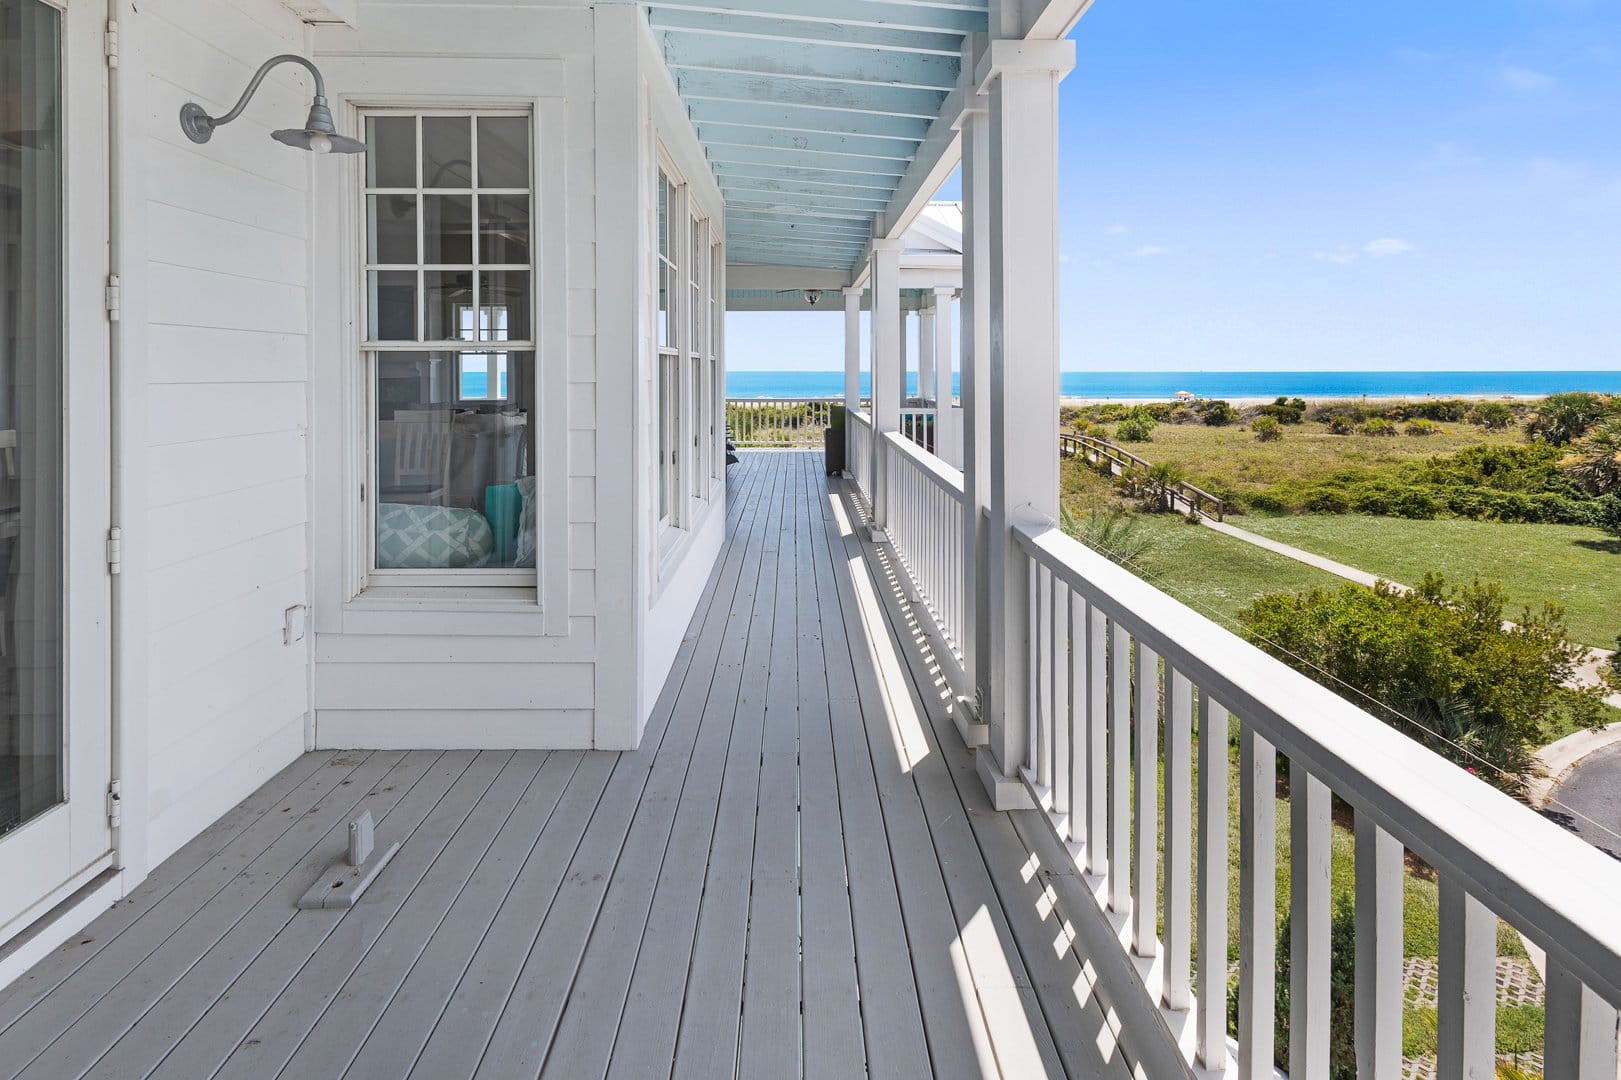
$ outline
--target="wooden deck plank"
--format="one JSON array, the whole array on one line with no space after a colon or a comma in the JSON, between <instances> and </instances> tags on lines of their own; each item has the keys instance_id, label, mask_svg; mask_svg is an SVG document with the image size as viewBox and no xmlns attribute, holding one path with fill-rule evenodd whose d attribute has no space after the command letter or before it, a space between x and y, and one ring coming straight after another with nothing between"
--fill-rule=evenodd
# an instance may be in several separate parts
<instances>
[{"instance_id":1,"label":"wooden deck plank","mask_svg":"<svg viewBox=\"0 0 1621 1080\"><path fill-rule=\"evenodd\" d=\"M668 1005L681 997L690 970L699 909L737 715L749 624L760 571L760 544L746 545L741 538L733 542L743 555L739 579L726 610L713 606L708 617L725 635L701 722L702 774L690 777L675 817L670 842L654 888L652 902L615 1035L609 1042L608 1076L641 1077L668 1071L674 1058L681 1013ZM751 484L731 497L754 498L753 483L766 481L765 470L750 468ZM751 525L765 516L751 511Z\"/></svg>"},{"instance_id":2,"label":"wooden deck plank","mask_svg":"<svg viewBox=\"0 0 1621 1080\"><path fill-rule=\"evenodd\" d=\"M362 753L341 757L327 755L307 772L295 761L266 787L280 789L279 781L302 776L293 789L276 798L263 798L271 792L261 788L153 871L148 880L92 923L85 933L76 936L7 988L0 1002L0 1037L47 994L53 995L52 1009L62 1009L59 990L71 981L107 987L134 968L157 943L178 927L354 771L367 755ZM126 937L125 931L141 923L139 934Z\"/></svg>"},{"instance_id":3,"label":"wooden deck plank","mask_svg":"<svg viewBox=\"0 0 1621 1080\"><path fill-rule=\"evenodd\" d=\"M818 574L818 548L824 548L820 495L826 483L811 459L801 459L798 497L803 521L797 533L796 582L796 638L800 717L802 910L805 1071L810 1076L857 1076L867 1069L845 844L845 829L839 799L839 780L833 746L831 708L822 635L820 590L836 587Z\"/></svg>"},{"instance_id":4,"label":"wooden deck plank","mask_svg":"<svg viewBox=\"0 0 1621 1080\"><path fill-rule=\"evenodd\" d=\"M702 1079L733 1075L736 1069L742 1001L749 905L771 645L770 630L774 620L777 578L764 553L779 545L785 511L776 473L761 491L764 515L757 586L750 606L736 605L731 617L745 621L747 632L732 739L728 752L676 1044L674 1075ZM772 455L746 455L746 461L769 463Z\"/></svg>"},{"instance_id":5,"label":"wooden deck plank","mask_svg":"<svg viewBox=\"0 0 1621 1080\"><path fill-rule=\"evenodd\" d=\"M831 745L837 772L860 1003L865 1030L868 1073L877 1080L931 1076L929 1052L888 839L867 744L848 637L844 634L839 574L848 575L841 544L836 567L832 542L839 538L825 489L817 493L819 537L813 537L813 562L817 574L819 618L824 637L823 657L828 676Z\"/></svg>"},{"instance_id":6,"label":"wooden deck plank","mask_svg":"<svg viewBox=\"0 0 1621 1080\"><path fill-rule=\"evenodd\" d=\"M10 1076L24 1073L37 1059L43 1062L34 1075L52 1076L45 1068L60 1055L74 1053L68 1046L46 1056L68 1030L89 1017L82 1031L100 1030L104 1025L121 1035L138 1016L130 1011L143 1008L170 987L235 924L239 917L282 879L288 866L307 858L332 828L345 820L385 774L405 757L404 752L374 753L280 835L264 851L173 930L161 904L150 918L139 921L90 963L105 957L137 958L119 978L97 981L76 974L0 1036L0 1065Z\"/></svg>"},{"instance_id":7,"label":"wooden deck plank","mask_svg":"<svg viewBox=\"0 0 1621 1080\"><path fill-rule=\"evenodd\" d=\"M708 620L695 615L673 669L682 676L668 680L640 748L622 756L565 881L531 950L474 1076L503 1077L539 1074L607 890L650 782L657 772L659 784L646 820L669 814L669 777L682 775L697 732L698 712L677 709L689 669L713 668L720 642L717 636L701 633ZM717 592L713 575L699 612L707 612ZM637 836L650 833L651 824Z\"/></svg>"},{"instance_id":8,"label":"wooden deck plank","mask_svg":"<svg viewBox=\"0 0 1621 1080\"><path fill-rule=\"evenodd\" d=\"M227 851L253 849L255 833L269 841L271 824L262 819L285 800L290 800L283 829L318 799L323 786L305 787L336 755L331 751L300 756L152 870L139 887L94 921L94 926L75 936L7 987L0 987L0 1032L121 935L124 930L161 903L176 916L186 907L183 898L168 902L174 891ZM347 759L358 764L359 755Z\"/></svg>"},{"instance_id":9,"label":"wooden deck plank","mask_svg":"<svg viewBox=\"0 0 1621 1080\"><path fill-rule=\"evenodd\" d=\"M700 640L682 677L674 716L696 715L696 733L690 754L661 752L633 822L624 853L618 863L543 1068L543 1075L570 1078L605 1077L621 1031L627 1036L627 1051L643 1037L640 1029L621 1024L629 989L643 949L650 944L652 904L671 857L702 867L735 709L744 624L729 619L738 598L753 593L747 540L753 539L751 506L733 528L734 542L746 548L741 560L727 559L719 569L723 576L700 632ZM666 961L684 967L687 956L677 951ZM699 894L690 891L694 916ZM666 1056L661 1066L667 1071L671 1057Z\"/></svg>"},{"instance_id":10,"label":"wooden deck plank","mask_svg":"<svg viewBox=\"0 0 1621 1080\"><path fill-rule=\"evenodd\" d=\"M276 993L299 969L303 960L272 951L302 914L293 904L327 861L338 857L346 843L346 821L328 832L316 858L290 870L286 877L142 1017L100 1060L88 1075L102 1077L131 1076L134 1067L155 1071L162 1065L175 1069L167 1058L183 1040L193 1037L189 1049L207 1048L200 1061L180 1056L186 1075L209 1075L224 1061L252 1021L229 1030L218 1022L231 1014L230 1004L257 1002L255 1016L273 1001ZM440 752L415 752L381 780L377 791L393 804L372 799L367 804L385 838L405 836L432 812L443 793L466 766L466 760L446 761ZM270 972L276 990L249 995L251 972ZM324 921L328 929L337 922L338 912L329 912ZM211 1022L200 1033L195 1029L205 1016Z\"/></svg>"},{"instance_id":11,"label":"wooden deck plank","mask_svg":"<svg viewBox=\"0 0 1621 1080\"><path fill-rule=\"evenodd\" d=\"M410 1071L425 1041L442 1014L458 982L504 902L509 898L519 872L529 859L561 801L566 788L585 756L581 751L560 751L549 754L531 785L421 953L406 978L388 1000L386 1008L348 1068L349 1075L360 1077L403 1077Z\"/></svg>"}]
</instances>

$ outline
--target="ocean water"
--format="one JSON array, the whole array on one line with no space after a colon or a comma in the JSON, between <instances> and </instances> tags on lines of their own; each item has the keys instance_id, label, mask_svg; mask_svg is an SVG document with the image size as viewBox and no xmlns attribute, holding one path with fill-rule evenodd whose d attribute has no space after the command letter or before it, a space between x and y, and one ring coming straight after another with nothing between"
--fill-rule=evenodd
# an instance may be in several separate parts
<instances>
[{"instance_id":1,"label":"ocean water","mask_svg":"<svg viewBox=\"0 0 1621 1080\"><path fill-rule=\"evenodd\" d=\"M1574 390L1621 393L1621 371L1533 371L1331 372L1315 371L1273 372L1061 372L1062 396L1110 399L1167 399L1184 389L1204 398L1257 398L1281 395L1306 397L1539 395ZM843 371L778 372L729 370L726 381L727 396L741 398L774 397L793 398L843 396ZM863 395L869 391L869 377L862 373ZM916 373L911 373L908 383L915 393Z\"/></svg>"}]
</instances>

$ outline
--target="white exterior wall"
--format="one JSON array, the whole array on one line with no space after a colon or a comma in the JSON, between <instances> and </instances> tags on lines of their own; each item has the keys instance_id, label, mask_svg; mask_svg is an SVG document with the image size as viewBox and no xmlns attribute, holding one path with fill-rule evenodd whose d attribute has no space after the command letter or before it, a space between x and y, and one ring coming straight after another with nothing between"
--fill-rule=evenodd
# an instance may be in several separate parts
<instances>
[{"instance_id":1,"label":"white exterior wall","mask_svg":"<svg viewBox=\"0 0 1621 1080\"><path fill-rule=\"evenodd\" d=\"M204 147L190 144L176 122L181 103L195 99L217 114L229 108L260 62L279 52L303 51L305 27L275 0L146 0L122 16L125 40L133 45L124 69L126 213L126 320L137 319L145 348L125 356L127 506L125 588L136 623L127 622L125 710L145 708L124 725L144 725L145 792L125 790L132 811L145 817L147 866L155 864L304 750L309 701L309 643L283 644L284 609L308 602L309 248L311 159L272 145L267 132L308 107L304 75L284 67L270 77L245 115ZM140 764L126 761L127 781Z\"/></svg>"},{"instance_id":2,"label":"white exterior wall","mask_svg":"<svg viewBox=\"0 0 1621 1080\"><path fill-rule=\"evenodd\" d=\"M537 444L541 570L538 591L473 589L405 594L361 587L360 540L370 521L357 496L364 474L366 389L357 332L357 161L319 163L316 195L314 399L314 745L322 747L634 747L719 546L723 513L710 513L662 576L651 561L654 280L651 272L653 183L649 117L662 117L667 148L685 154L718 219L721 201L636 7L361 3L355 27L320 27L313 36L341 130L356 131L356 109L370 104L433 107L529 104L537 113L536 242L539 261Z\"/></svg>"}]
</instances>

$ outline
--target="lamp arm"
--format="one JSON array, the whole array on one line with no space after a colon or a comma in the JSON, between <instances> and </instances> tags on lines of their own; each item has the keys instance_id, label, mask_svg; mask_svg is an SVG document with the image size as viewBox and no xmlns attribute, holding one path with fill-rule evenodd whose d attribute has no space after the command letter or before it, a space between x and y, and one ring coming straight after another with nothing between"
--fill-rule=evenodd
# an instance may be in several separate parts
<instances>
[{"instance_id":1,"label":"lamp arm","mask_svg":"<svg viewBox=\"0 0 1621 1080\"><path fill-rule=\"evenodd\" d=\"M324 104L325 94L324 79L315 65L305 57L294 54L283 54L272 57L260 66L237 102L230 111L218 118L209 117L209 127L224 126L239 117L269 72L278 65L288 63L300 64L312 74L315 85L315 101Z\"/></svg>"}]
</instances>

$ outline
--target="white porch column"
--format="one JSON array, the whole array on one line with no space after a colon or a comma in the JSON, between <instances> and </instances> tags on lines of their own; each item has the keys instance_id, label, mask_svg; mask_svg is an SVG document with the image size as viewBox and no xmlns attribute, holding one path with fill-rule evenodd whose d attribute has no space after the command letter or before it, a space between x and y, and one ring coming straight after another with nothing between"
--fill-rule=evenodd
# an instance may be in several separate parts
<instances>
[{"instance_id":1,"label":"white porch column","mask_svg":"<svg viewBox=\"0 0 1621 1080\"><path fill-rule=\"evenodd\" d=\"M843 290L845 320L844 335L845 365L844 403L849 411L856 411L860 404L860 310L863 290L859 288L847 288Z\"/></svg>"},{"instance_id":2,"label":"white porch column","mask_svg":"<svg viewBox=\"0 0 1621 1080\"><path fill-rule=\"evenodd\" d=\"M953 370L954 364L953 333L950 304L955 292L953 287L937 287L934 292L935 318L934 380L930 393L935 399L937 408L935 425L936 455L954 467L963 468L963 452L962 411L953 407Z\"/></svg>"},{"instance_id":3,"label":"white porch column","mask_svg":"<svg viewBox=\"0 0 1621 1080\"><path fill-rule=\"evenodd\" d=\"M899 430L900 404L899 379L903 378L900 295L899 280L901 240L875 239L873 243L871 281L871 320L873 333L871 385L872 397L873 443L867 489L871 495L874 532L881 532L886 522L885 508L887 494L882 488L884 445L883 434Z\"/></svg>"},{"instance_id":4,"label":"white porch column","mask_svg":"<svg viewBox=\"0 0 1621 1080\"><path fill-rule=\"evenodd\" d=\"M909 314L904 305L904 300L898 297L898 382L899 400L903 408L910 399L909 375L911 367L909 340Z\"/></svg>"},{"instance_id":5,"label":"white porch column","mask_svg":"<svg viewBox=\"0 0 1621 1080\"><path fill-rule=\"evenodd\" d=\"M986 97L973 93L972 73L987 44L984 35L973 34L965 44L963 62L969 95L962 121L962 190L964 202L963 261L963 297L959 312L961 323L961 388L963 407L963 462L965 492L962 531L965 560L964 663L981 723L987 719L990 702L989 642L991 637L988 560L983 516L990 504L989 372L990 368L990 249L989 126Z\"/></svg>"},{"instance_id":6,"label":"white porch column","mask_svg":"<svg viewBox=\"0 0 1621 1080\"><path fill-rule=\"evenodd\" d=\"M989 96L990 146L990 481L991 521L988 548L992 616L990 742L994 763L981 757L980 769L999 808L1029 804L1017 774L1027 750L1029 676L1027 563L1014 546L1011 530L1015 524L1046 524L1058 520L1058 309L1057 116L1059 80L1074 66L1074 42L994 40L975 72L980 89Z\"/></svg>"},{"instance_id":7,"label":"white porch column","mask_svg":"<svg viewBox=\"0 0 1621 1080\"><path fill-rule=\"evenodd\" d=\"M936 335L937 331L937 318L932 296L925 295L918 313L918 343L917 347L918 387L918 396L925 404L935 396L935 377L937 353Z\"/></svg>"}]
</instances>

